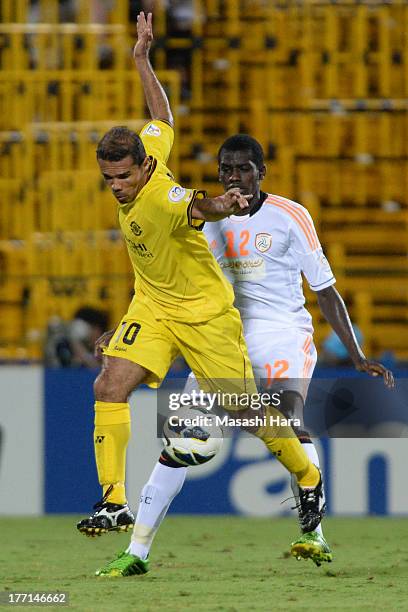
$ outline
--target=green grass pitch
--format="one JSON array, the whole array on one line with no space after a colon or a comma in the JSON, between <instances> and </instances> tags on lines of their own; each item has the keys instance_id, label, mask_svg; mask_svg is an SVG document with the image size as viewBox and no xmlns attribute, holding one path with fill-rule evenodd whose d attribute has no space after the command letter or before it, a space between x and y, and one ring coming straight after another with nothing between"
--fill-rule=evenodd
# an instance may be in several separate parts
<instances>
[{"instance_id":1,"label":"green grass pitch","mask_svg":"<svg viewBox=\"0 0 408 612\"><path fill-rule=\"evenodd\" d=\"M128 544L128 534L108 534L96 539L88 539L76 532L74 516L51 516L37 519L3 517L0 521L1 541L0 569L1 591L68 591L70 604L68 609L84 611L204 611L347 610L408 610L408 520L380 518L346 519L330 518L325 521L325 531L335 556L334 562L318 568L310 561L297 561L287 555L290 542L298 535L295 519L260 519L233 517L167 517L153 545L151 571L143 577L113 578L95 578L93 572ZM57 610L63 608L49 605L48 609Z\"/></svg>"}]
</instances>

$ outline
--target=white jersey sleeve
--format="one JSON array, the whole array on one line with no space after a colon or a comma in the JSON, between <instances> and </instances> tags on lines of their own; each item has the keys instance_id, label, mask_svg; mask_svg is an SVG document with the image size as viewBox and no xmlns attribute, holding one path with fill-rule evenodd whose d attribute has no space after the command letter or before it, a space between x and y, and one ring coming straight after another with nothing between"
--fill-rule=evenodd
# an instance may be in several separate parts
<instances>
[{"instance_id":1,"label":"white jersey sleeve","mask_svg":"<svg viewBox=\"0 0 408 612\"><path fill-rule=\"evenodd\" d=\"M298 213L297 222L291 224L291 236L292 248L297 258L298 264L310 287L314 291L319 291L334 284L336 281L327 258L325 256L315 229L313 221L309 213L305 208L302 207L302 215Z\"/></svg>"}]
</instances>

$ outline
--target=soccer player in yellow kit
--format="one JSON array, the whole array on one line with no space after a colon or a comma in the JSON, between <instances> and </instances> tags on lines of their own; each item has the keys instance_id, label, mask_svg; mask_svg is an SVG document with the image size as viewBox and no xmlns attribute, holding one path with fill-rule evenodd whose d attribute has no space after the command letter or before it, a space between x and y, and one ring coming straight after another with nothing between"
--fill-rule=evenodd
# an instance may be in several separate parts
<instances>
[{"instance_id":1,"label":"soccer player in yellow kit","mask_svg":"<svg viewBox=\"0 0 408 612\"><path fill-rule=\"evenodd\" d=\"M158 387L177 355L182 354L198 379L207 383L210 389L216 379L228 380L237 392L251 394L256 392L239 314L233 306L233 291L210 251L206 239L200 231L205 221L217 221L248 207L248 201L235 188L216 198L207 198L205 193L182 187L176 183L166 164L173 142L172 116L167 98L149 62L149 51L152 39L152 16L140 12L137 25L138 39L134 49L135 63L140 75L152 119L138 135L123 127L112 128L100 141L97 148L97 159L104 178L119 203L119 220L135 274L135 294L126 314L115 330L102 336L99 346L103 351L103 367L95 382L95 429L94 442L99 481L103 488L103 498L95 507L96 512L78 523L77 528L88 536L110 531L125 530L135 522L126 501L125 486L125 460L130 431L130 415L128 396L141 383ZM300 488L303 516L310 529L321 520L322 485L319 470L312 464L290 427L260 427L255 433L297 479ZM129 564L139 574L147 563L127 553ZM270 415L280 415L273 407L267 407Z\"/></svg>"}]
</instances>

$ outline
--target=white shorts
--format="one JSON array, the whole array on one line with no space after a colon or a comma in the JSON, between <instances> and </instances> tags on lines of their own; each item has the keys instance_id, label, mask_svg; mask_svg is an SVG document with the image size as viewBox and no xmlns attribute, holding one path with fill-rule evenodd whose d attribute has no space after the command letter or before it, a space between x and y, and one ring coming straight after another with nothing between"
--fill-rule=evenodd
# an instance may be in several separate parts
<instances>
[{"instance_id":1,"label":"white shorts","mask_svg":"<svg viewBox=\"0 0 408 612\"><path fill-rule=\"evenodd\" d=\"M310 382L317 360L317 352L313 340L312 334L298 329L285 329L277 330L272 328L267 320L249 319L243 321L245 338L256 381L260 388L269 387L275 383L286 389L299 392L305 401Z\"/></svg>"}]
</instances>

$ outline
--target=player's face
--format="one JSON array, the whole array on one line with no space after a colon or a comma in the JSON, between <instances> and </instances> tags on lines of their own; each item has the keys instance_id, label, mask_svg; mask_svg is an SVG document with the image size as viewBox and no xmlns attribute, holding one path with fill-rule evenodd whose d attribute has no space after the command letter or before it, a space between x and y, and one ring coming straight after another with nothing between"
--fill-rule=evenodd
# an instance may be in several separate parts
<instances>
[{"instance_id":1,"label":"player's face","mask_svg":"<svg viewBox=\"0 0 408 612\"><path fill-rule=\"evenodd\" d=\"M98 159L99 166L102 174L106 182L113 194L120 204L125 204L133 201L145 183L150 161L147 157L141 165L136 164L131 156L128 156L118 161L111 161Z\"/></svg>"},{"instance_id":2,"label":"player's face","mask_svg":"<svg viewBox=\"0 0 408 612\"><path fill-rule=\"evenodd\" d=\"M260 195L260 183L265 174L265 167L258 168L251 158L251 152L247 150L241 151L222 151L219 166L219 179L225 190L233 188L239 188L242 194L254 196L250 204L255 204Z\"/></svg>"}]
</instances>

